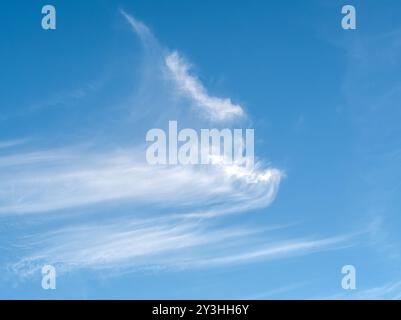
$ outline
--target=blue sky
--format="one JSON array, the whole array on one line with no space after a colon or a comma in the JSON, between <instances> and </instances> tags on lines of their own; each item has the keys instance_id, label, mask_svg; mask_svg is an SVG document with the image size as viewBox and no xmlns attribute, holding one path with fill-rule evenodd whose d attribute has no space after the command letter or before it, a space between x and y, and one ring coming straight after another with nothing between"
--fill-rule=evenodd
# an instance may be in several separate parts
<instances>
[{"instance_id":1,"label":"blue sky","mask_svg":"<svg viewBox=\"0 0 401 320\"><path fill-rule=\"evenodd\" d=\"M19 1L3 2L0 14L0 298L157 299L226 298L230 299L401 298L400 218L401 104L401 4L397 1L223 1ZM203 128L255 128L256 169L244 178L217 167L148 166L144 161L147 129L166 128L169 120L177 120L180 127ZM41 28L41 7L50 2L57 9L57 30L45 31ZM347 3L357 7L357 30L341 29L341 7ZM341 286L341 266L352 264L357 270L357 290L345 291ZM57 290L42 290L41 266L52 263L57 269ZM225 117L233 107L241 108L241 117Z\"/></svg>"}]
</instances>

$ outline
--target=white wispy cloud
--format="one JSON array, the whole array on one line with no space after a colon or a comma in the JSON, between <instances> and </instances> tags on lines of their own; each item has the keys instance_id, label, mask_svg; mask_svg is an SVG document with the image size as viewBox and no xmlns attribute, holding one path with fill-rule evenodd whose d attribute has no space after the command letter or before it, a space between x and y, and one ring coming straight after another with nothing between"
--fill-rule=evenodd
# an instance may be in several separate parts
<instances>
[{"instance_id":1,"label":"white wispy cloud","mask_svg":"<svg viewBox=\"0 0 401 320\"><path fill-rule=\"evenodd\" d=\"M288 294L290 292L300 288L306 285L306 282L296 282L298 283L294 283L277 288L266 291L261 292L247 296L241 299L249 300L262 299L270 299L268 298L279 299L276 297L279 297L284 294Z\"/></svg>"},{"instance_id":2,"label":"white wispy cloud","mask_svg":"<svg viewBox=\"0 0 401 320\"><path fill-rule=\"evenodd\" d=\"M12 140L6 140L0 141L0 149L3 149L13 147L24 144L25 143L29 140L27 139L16 139Z\"/></svg>"},{"instance_id":3,"label":"white wispy cloud","mask_svg":"<svg viewBox=\"0 0 401 320\"><path fill-rule=\"evenodd\" d=\"M118 150L100 146L93 148L81 147L82 141L77 141L68 148L35 150L33 146L28 145L29 151L5 154L0 157L0 216L5 217L33 214L43 215L52 213L52 217L57 220L58 215L53 213L63 211L62 218L71 213L70 222L59 228L44 229L42 235L24 238L18 248L26 248L17 261L10 264L13 271L26 274L45 263L53 263L66 268L92 267L133 268L151 266L176 268L213 266L249 262L264 258L310 252L331 247L333 243L323 240L312 242L299 239L276 241L264 247L253 248L252 240L258 232L244 228L222 227L214 224L214 217L235 213L243 213L253 209L267 207L275 198L283 175L282 171L270 166L262 166L259 160L253 168L243 167L236 164L217 163L213 165L191 166L149 166L144 159L145 149L143 143L127 143ZM211 96L196 76L190 73L189 66L176 51L172 53L162 47L146 25L125 12L120 11L147 49L152 69L149 80L162 80L175 89L167 94L178 96L185 95L198 109L207 115L207 121L196 112L196 122L223 121L225 125L236 118L245 116L243 109L229 100ZM88 208L93 210L103 209L106 204L122 205L123 209L107 216L107 224L91 224L82 221ZM166 104L151 104L155 114L169 118L175 107L166 94L157 87L151 87L150 96ZM150 128L154 127L155 118L140 118L141 125ZM225 251L232 238L238 246ZM148 217L137 218L142 211L152 214ZM112 128L108 128L110 141L114 139ZM86 142L92 146L97 144L95 140ZM221 257L221 252L227 252L226 256Z\"/></svg>"},{"instance_id":4,"label":"white wispy cloud","mask_svg":"<svg viewBox=\"0 0 401 320\"><path fill-rule=\"evenodd\" d=\"M343 290L343 292L324 297L319 297L319 299L330 300L397 300L401 299L401 281L390 281L379 286L371 287L358 288L355 290L351 290L347 291Z\"/></svg>"},{"instance_id":5,"label":"white wispy cloud","mask_svg":"<svg viewBox=\"0 0 401 320\"><path fill-rule=\"evenodd\" d=\"M142 22L135 18L134 16L127 13L122 9L119 10L122 15L127 21L144 44L155 44L157 40L156 39L153 35L149 28Z\"/></svg>"},{"instance_id":6,"label":"white wispy cloud","mask_svg":"<svg viewBox=\"0 0 401 320\"><path fill-rule=\"evenodd\" d=\"M80 159L81 149L79 153L50 151L21 154L0 158L0 167L5 168L0 173L2 188L0 192L0 214L45 212L113 201L130 201L134 203L161 204L172 207L189 206L196 208L212 206L209 210L217 215L223 205L225 213L239 210L239 206L244 205L248 209L271 203L274 199L281 179L281 172L275 169L253 170L235 174L229 165L191 166L151 166L139 159L138 154L144 154L143 149L114 153L87 154L84 160Z\"/></svg>"},{"instance_id":7,"label":"white wispy cloud","mask_svg":"<svg viewBox=\"0 0 401 320\"><path fill-rule=\"evenodd\" d=\"M192 206L191 214L201 215L209 217L232 212L239 212L268 205L274 200L283 175L282 171L269 166L263 167L258 162L254 169L235 164L218 163L210 166L149 166L142 157L146 153L141 146L134 146L115 152L111 150L102 150L96 153L75 146L63 149L52 149L5 155L0 158L0 165L3 169L0 173L3 188L0 192L0 214L44 212L97 204L106 202L129 201L136 203L158 204L162 203L166 206ZM185 87L202 106L209 109L209 114L216 118L230 120L232 115L243 114L241 107L231 104L230 100L209 97L200 82L188 73L188 67L179 57L177 53L165 55L165 51L159 47L158 42L146 25L122 10L120 11L134 31L144 43L155 48L159 55L166 58L167 65ZM156 107L159 114L169 114L170 109L163 105ZM150 129L153 125L151 119L146 119Z\"/></svg>"},{"instance_id":8,"label":"white wispy cloud","mask_svg":"<svg viewBox=\"0 0 401 320\"><path fill-rule=\"evenodd\" d=\"M325 250L335 249L340 247L347 246L347 247L351 244L346 244L347 240L350 240L350 236L337 236L339 237L326 238L315 240L294 239L272 244L262 248L249 250L243 253L231 254L208 259L197 260L193 265L202 266L212 266L232 264L247 263L258 260L273 258L280 258L292 256L297 256Z\"/></svg>"},{"instance_id":9,"label":"white wispy cloud","mask_svg":"<svg viewBox=\"0 0 401 320\"><path fill-rule=\"evenodd\" d=\"M212 230L194 220L181 221L174 219L159 217L160 218L134 219L119 219L110 223L100 225L90 224L66 228L46 233L40 236L35 236L30 239L33 243L39 244L40 249L33 254L26 256L17 263L11 265L11 267L21 273L29 273L33 271L46 261L56 264L65 269L80 267L107 268L117 267L122 268L127 267L144 268L148 267L157 268L162 267L167 261L168 255L174 255L174 260L178 261L187 255L195 255L203 250L205 245L217 244L251 234L255 234L255 230L251 231L244 228L221 228Z\"/></svg>"},{"instance_id":10,"label":"white wispy cloud","mask_svg":"<svg viewBox=\"0 0 401 320\"><path fill-rule=\"evenodd\" d=\"M211 120L217 121L230 120L234 118L244 116L245 114L241 106L233 103L230 98L222 98L210 96L198 78L190 73L190 65L184 61L184 60L177 52L173 52L165 58L166 65L171 73L171 77L175 81L178 88L182 93L192 99L196 105L204 111L208 115Z\"/></svg>"},{"instance_id":11,"label":"white wispy cloud","mask_svg":"<svg viewBox=\"0 0 401 320\"><path fill-rule=\"evenodd\" d=\"M28 237L29 242L40 248L32 254L25 256L16 263L11 264L7 267L22 275L29 275L36 271L45 263L50 263L58 267L59 272L71 271L77 268L87 267L101 269L140 270L147 269L158 270L162 269L171 270L218 267L254 262L260 260L295 257L333 249L349 244L350 236L344 236L311 240L301 239L293 239L282 241L266 237L267 231L260 228L234 227L223 227L215 228L208 224L200 224L198 219L181 220L167 217L148 219L124 219L105 224L87 224L55 230L39 235ZM254 244L264 238L267 243L261 246ZM222 257L221 252L227 252Z\"/></svg>"},{"instance_id":12,"label":"white wispy cloud","mask_svg":"<svg viewBox=\"0 0 401 320\"><path fill-rule=\"evenodd\" d=\"M362 300L371 299L392 299L396 300L401 299L401 281L393 281L383 285L371 288L360 290L352 297L355 299L364 299Z\"/></svg>"},{"instance_id":13,"label":"white wispy cloud","mask_svg":"<svg viewBox=\"0 0 401 320\"><path fill-rule=\"evenodd\" d=\"M79 155L66 152L68 150L62 149L53 149L55 150L35 151L20 153L16 153L0 156L0 168L2 167L7 168L7 171L1 172L0 173L7 173L10 169L14 168L18 168L18 166L29 165L31 166L37 164L44 165L48 163L54 162L58 160L63 161L68 161L75 160L79 159Z\"/></svg>"},{"instance_id":14,"label":"white wispy cloud","mask_svg":"<svg viewBox=\"0 0 401 320\"><path fill-rule=\"evenodd\" d=\"M177 51L170 52L166 49L158 48L158 42L147 26L134 17L121 10L121 13L132 27L135 32L141 39L144 45L152 46L159 49L160 58L163 59L168 72L168 79L172 80L176 87L177 93L187 98L209 119L213 121L225 121L243 117L245 116L245 112L241 106L232 102L230 98L222 98L209 95L206 89L197 76L190 72L190 64L183 59Z\"/></svg>"}]
</instances>

